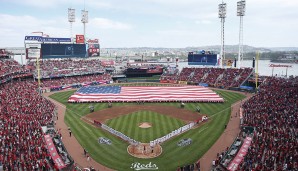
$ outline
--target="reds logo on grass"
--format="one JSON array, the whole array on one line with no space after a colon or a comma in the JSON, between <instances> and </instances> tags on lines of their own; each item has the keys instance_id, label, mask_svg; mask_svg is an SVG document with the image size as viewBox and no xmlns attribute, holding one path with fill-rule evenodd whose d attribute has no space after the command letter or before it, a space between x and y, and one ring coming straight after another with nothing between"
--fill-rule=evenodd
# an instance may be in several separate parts
<instances>
[{"instance_id":1,"label":"reds logo on grass","mask_svg":"<svg viewBox=\"0 0 298 171\"><path fill-rule=\"evenodd\" d=\"M147 164L142 164L138 162L133 163L131 164L131 168L135 170L158 170L158 168L156 164L152 164L151 162Z\"/></svg>"}]
</instances>

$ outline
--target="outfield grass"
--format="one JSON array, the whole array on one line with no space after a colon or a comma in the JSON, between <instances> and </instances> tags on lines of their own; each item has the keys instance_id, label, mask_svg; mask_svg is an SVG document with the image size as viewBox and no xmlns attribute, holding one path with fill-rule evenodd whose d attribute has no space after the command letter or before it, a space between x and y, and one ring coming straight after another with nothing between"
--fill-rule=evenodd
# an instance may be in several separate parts
<instances>
[{"instance_id":1,"label":"outfield grass","mask_svg":"<svg viewBox=\"0 0 298 171\"><path fill-rule=\"evenodd\" d=\"M119 117L109 120L106 124L116 130L121 132L137 141L144 143L148 143L151 141L161 137L185 125L185 123L181 120L164 115L159 114L151 111L146 111L142 110L144 111L138 111L128 115L123 115ZM150 122L153 126L149 128L144 129L137 126L142 122Z\"/></svg>"},{"instance_id":2,"label":"outfield grass","mask_svg":"<svg viewBox=\"0 0 298 171\"><path fill-rule=\"evenodd\" d=\"M128 143L123 141L107 132L83 122L80 118L89 113L89 107L90 103L67 103L68 97L75 92L71 91L56 93L50 96L52 98L64 104L67 108L65 117L65 121L68 126L72 128L72 132L82 146L87 149L93 159L102 164L113 169L122 171L125 170L134 170L130 168L132 163L137 162L144 164L148 164L150 162L157 165L160 170L175 170L178 166L193 163L199 159L215 142L217 140L224 130L224 126L229 121L231 109L230 108L231 104L244 98L244 96L238 93L227 92L225 91L216 90L226 101L223 103L187 103L184 108L195 111L197 106L201 108L201 113L206 114L211 118L208 123L202 126L175 137L168 141L162 144L163 152L159 157L151 159L140 159L130 156L127 152ZM177 146L177 142L184 138L191 138L193 142L190 146L180 147ZM112 141L112 145L100 145L97 141L99 137L104 137L108 138ZM93 103L95 111L107 108L107 104L103 103ZM158 103L157 105L167 105L179 107L180 103ZM124 103L113 103L113 106L128 105L133 105L130 103L126 104ZM154 103L150 103L151 106Z\"/></svg>"}]
</instances>

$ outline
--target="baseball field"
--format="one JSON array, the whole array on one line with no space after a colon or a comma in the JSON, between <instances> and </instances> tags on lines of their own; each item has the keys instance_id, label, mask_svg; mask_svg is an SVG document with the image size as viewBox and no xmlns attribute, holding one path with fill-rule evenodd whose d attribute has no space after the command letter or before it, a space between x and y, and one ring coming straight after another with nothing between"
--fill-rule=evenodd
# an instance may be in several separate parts
<instances>
[{"instance_id":1,"label":"baseball field","mask_svg":"<svg viewBox=\"0 0 298 171\"><path fill-rule=\"evenodd\" d=\"M174 170L178 167L196 162L215 142L223 132L225 126L229 121L231 110L231 105L245 97L244 95L237 93L219 90L214 90L225 99L225 103L185 103L185 109L180 109L180 103L148 103L143 104L129 103L113 103L113 108L108 108L107 103L68 103L67 100L75 91L68 91L56 93L49 97L65 105L67 109L65 117L65 122L71 129L73 134L82 146L88 151L92 158L103 165L116 170L134 170L133 165L135 163L154 166L160 170ZM209 119L206 123L200 125L161 144L162 152L158 157L147 159L142 159L131 156L127 151L128 143L102 129L83 121L83 117L91 117L91 115L94 117L98 115L106 115L111 116L100 121L120 132L134 139L143 143L148 143L149 141L162 136L188 123L192 119L201 117L203 115L207 115ZM183 139L190 139L193 141L190 145L182 146L176 144ZM100 137L110 140L111 144L100 144L98 141ZM149 128L143 128L139 126L143 123L149 123ZM89 106L94 105L95 112L90 114ZM186 117L185 111L188 111L192 117ZM200 114L195 110L198 106L200 109ZM114 115L118 112L122 112L121 115Z\"/></svg>"}]
</instances>

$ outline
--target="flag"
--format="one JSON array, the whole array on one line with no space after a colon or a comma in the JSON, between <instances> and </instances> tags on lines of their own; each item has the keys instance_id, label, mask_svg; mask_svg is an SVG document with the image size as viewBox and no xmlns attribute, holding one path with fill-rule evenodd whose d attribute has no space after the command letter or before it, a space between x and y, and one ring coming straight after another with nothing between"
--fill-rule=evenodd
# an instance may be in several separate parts
<instances>
[{"instance_id":1,"label":"flag","mask_svg":"<svg viewBox=\"0 0 298 171\"><path fill-rule=\"evenodd\" d=\"M211 90L205 87L199 86L186 86L156 87L158 86L150 87L132 87L110 86L89 86L87 87L82 87L74 94L69 98L68 102L189 102L224 102L223 98Z\"/></svg>"}]
</instances>

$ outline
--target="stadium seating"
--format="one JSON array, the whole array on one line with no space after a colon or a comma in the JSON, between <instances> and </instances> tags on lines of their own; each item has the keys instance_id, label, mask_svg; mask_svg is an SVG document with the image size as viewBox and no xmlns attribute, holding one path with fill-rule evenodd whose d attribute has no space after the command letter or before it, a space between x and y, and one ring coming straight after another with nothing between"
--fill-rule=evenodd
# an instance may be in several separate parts
<instances>
[{"instance_id":1,"label":"stadium seating","mask_svg":"<svg viewBox=\"0 0 298 171\"><path fill-rule=\"evenodd\" d=\"M221 68L187 68L187 67L182 69L178 78L179 81L186 81L192 83L198 84L201 83L205 83L209 85L209 86L225 88L234 87L239 87L243 82L245 80L251 75L253 69L251 68L238 69L234 68L229 68L225 69Z\"/></svg>"},{"instance_id":2,"label":"stadium seating","mask_svg":"<svg viewBox=\"0 0 298 171\"><path fill-rule=\"evenodd\" d=\"M239 76L242 71L242 69L228 68L224 71L222 78L217 82L217 87L220 87L225 88L230 87L233 82L234 79L238 76Z\"/></svg>"},{"instance_id":3,"label":"stadium seating","mask_svg":"<svg viewBox=\"0 0 298 171\"><path fill-rule=\"evenodd\" d=\"M194 70L196 68L188 68L186 67L185 69L184 67L180 73L179 77L179 81L188 81L189 77Z\"/></svg>"},{"instance_id":4,"label":"stadium seating","mask_svg":"<svg viewBox=\"0 0 298 171\"><path fill-rule=\"evenodd\" d=\"M239 78L233 81L233 83L229 86L234 87L239 87L242 83L244 81L250 76L253 70L252 68L244 68L240 75L239 74Z\"/></svg>"},{"instance_id":5,"label":"stadium seating","mask_svg":"<svg viewBox=\"0 0 298 171\"><path fill-rule=\"evenodd\" d=\"M93 59L89 60L83 59L62 59L60 60L41 60L40 63L40 70L41 68L40 74L43 78L62 77L66 75L66 76L79 75L91 74L98 73L103 73L105 68L101 66L101 61L98 59ZM37 77L36 65L37 67L36 61L31 61L26 65L34 72L34 76Z\"/></svg>"},{"instance_id":6,"label":"stadium seating","mask_svg":"<svg viewBox=\"0 0 298 171\"><path fill-rule=\"evenodd\" d=\"M23 75L25 76L25 75L29 74L29 70L24 66L22 66L16 61L12 59L0 59L0 83L6 81L2 81L13 77L19 77Z\"/></svg>"},{"instance_id":7,"label":"stadium seating","mask_svg":"<svg viewBox=\"0 0 298 171\"><path fill-rule=\"evenodd\" d=\"M176 70L173 70L173 72L165 72L161 75L160 80L161 83L176 83L178 79L179 74L179 70L178 69L174 69Z\"/></svg>"},{"instance_id":8,"label":"stadium seating","mask_svg":"<svg viewBox=\"0 0 298 171\"><path fill-rule=\"evenodd\" d=\"M41 169L48 170L52 168L48 152L43 141L43 133L41 127L52 123L52 119L55 108L53 104L38 94L36 90L37 86L36 82L32 81L15 81L3 84L0 85L0 136L0 160L5 170L37 170L43 170Z\"/></svg>"},{"instance_id":9,"label":"stadium seating","mask_svg":"<svg viewBox=\"0 0 298 171\"><path fill-rule=\"evenodd\" d=\"M208 75L204 80L203 78L202 82L206 83L211 86L215 86L214 85L220 75L223 74L223 73L225 70L221 68L209 68L208 71Z\"/></svg>"},{"instance_id":10,"label":"stadium seating","mask_svg":"<svg viewBox=\"0 0 298 171\"><path fill-rule=\"evenodd\" d=\"M298 77L289 79L269 77L260 87L260 92L249 100L243 105L244 111L244 124L248 126L252 126L256 128L256 130L252 146L240 167L243 170L251 169L260 170L294 170L298 168L298 152L297 145L298 147L297 135L298 127L297 129L298 121L298 105L297 101L298 97Z\"/></svg>"},{"instance_id":11,"label":"stadium seating","mask_svg":"<svg viewBox=\"0 0 298 171\"><path fill-rule=\"evenodd\" d=\"M111 75L107 74L101 74L97 75L88 75L80 76L66 77L51 79L45 79L41 80L41 87L46 88L56 87L70 85L77 84L94 82L99 81L110 81L111 79Z\"/></svg>"},{"instance_id":12,"label":"stadium seating","mask_svg":"<svg viewBox=\"0 0 298 171\"><path fill-rule=\"evenodd\" d=\"M192 82L196 83L200 83L202 80L205 74L207 73L208 69L206 68L197 68L194 70L193 77L189 80Z\"/></svg>"},{"instance_id":13,"label":"stadium seating","mask_svg":"<svg viewBox=\"0 0 298 171\"><path fill-rule=\"evenodd\" d=\"M298 169L298 144L297 137L298 127L297 129L298 121L298 105L297 101L298 97L298 77L286 79L282 78L268 77L260 86L257 94L243 104L243 128L247 128L252 128L251 135L244 129L242 131L239 135L241 139L242 139L248 136L252 137L252 143L249 148L244 159L240 164L237 170L254 170L258 171L265 170L286 170L293 171ZM223 152L221 156L225 156L219 168L224 167L226 168L222 170L226 170L228 166L228 162L232 160L230 156L226 157L231 151L232 147L236 144L233 144L230 148ZM217 157L216 161L221 160L221 158ZM250 73L248 69L245 73Z\"/></svg>"}]
</instances>

